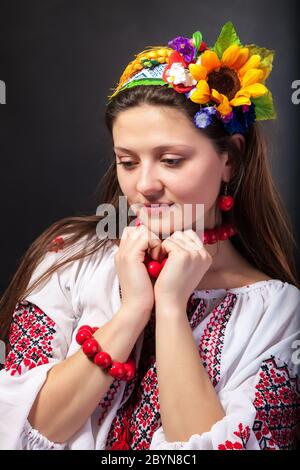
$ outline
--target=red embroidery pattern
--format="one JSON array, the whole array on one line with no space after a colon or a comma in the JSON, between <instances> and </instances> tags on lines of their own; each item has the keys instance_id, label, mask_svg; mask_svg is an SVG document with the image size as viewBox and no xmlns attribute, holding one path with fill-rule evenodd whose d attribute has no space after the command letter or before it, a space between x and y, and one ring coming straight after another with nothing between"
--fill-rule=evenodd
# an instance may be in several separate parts
<instances>
[{"instance_id":1,"label":"red embroidery pattern","mask_svg":"<svg viewBox=\"0 0 300 470\"><path fill-rule=\"evenodd\" d=\"M152 315L144 331L144 339L137 373L133 381L125 386L124 396L129 397L119 408L113 421L107 437L106 450L140 450L149 449L154 432L161 426L160 413L159 396L155 358L155 311ZM205 309L205 304L203 300L190 297L187 307L187 314L192 328L195 328L200 322ZM221 309L226 308L228 303L224 302L217 309L221 316Z\"/></svg>"},{"instance_id":2,"label":"red embroidery pattern","mask_svg":"<svg viewBox=\"0 0 300 470\"><path fill-rule=\"evenodd\" d=\"M190 320L190 324L193 331L200 323L203 318L204 314L205 314L206 306L204 299L199 298L195 298L193 293L190 297L190 298L187 305L187 313L189 317L191 313L192 315L191 319Z\"/></svg>"},{"instance_id":3,"label":"red embroidery pattern","mask_svg":"<svg viewBox=\"0 0 300 470\"><path fill-rule=\"evenodd\" d=\"M256 386L256 391L254 405L257 410L253 426L253 430L260 447L263 450L293 450L296 446L296 425L300 418L300 397L298 385L298 376L291 378L286 363L282 366L277 365L274 356L272 356L263 362L259 372L259 380Z\"/></svg>"},{"instance_id":4,"label":"red embroidery pattern","mask_svg":"<svg viewBox=\"0 0 300 470\"><path fill-rule=\"evenodd\" d=\"M228 440L226 440L224 444L220 444L218 447L218 450L244 450L246 449L246 445L249 439L250 435L250 429L248 425L244 427L242 423L239 423L238 431L235 431L234 434L235 435L241 440L233 442Z\"/></svg>"},{"instance_id":5,"label":"red embroidery pattern","mask_svg":"<svg viewBox=\"0 0 300 470\"><path fill-rule=\"evenodd\" d=\"M220 371L221 357L224 341L224 337L227 324L231 315L232 310L235 304L237 296L231 293L227 293L225 297L214 309L212 313L211 318L205 329L200 341L199 350L204 365L211 379L214 386L216 386L220 378Z\"/></svg>"},{"instance_id":6,"label":"red embroidery pattern","mask_svg":"<svg viewBox=\"0 0 300 470\"><path fill-rule=\"evenodd\" d=\"M98 406L100 409L100 414L98 418L98 425L100 426L102 423L108 411L111 407L117 392L121 385L120 381L115 380L111 385L108 391L102 399Z\"/></svg>"},{"instance_id":7,"label":"red embroidery pattern","mask_svg":"<svg viewBox=\"0 0 300 470\"><path fill-rule=\"evenodd\" d=\"M55 324L53 320L49 318L46 314L35 305L31 303L24 305L17 302L10 327L9 334L8 350L4 366L5 370L10 372L12 376L16 374L21 375L26 371L42 364L48 363L52 355L52 344L53 336L56 331L54 328Z\"/></svg>"},{"instance_id":8,"label":"red embroidery pattern","mask_svg":"<svg viewBox=\"0 0 300 470\"><path fill-rule=\"evenodd\" d=\"M187 313L189 318L191 317L190 321L192 329L193 329L201 322L202 316L205 310L205 304L203 299L195 298L193 293L192 293L187 304ZM120 386L120 381L115 381L111 384L110 388L99 404L100 414L98 420L98 425L101 425L105 417L112 405L113 401ZM136 377L126 386L121 404L121 406L125 403L127 399L131 394L135 387L137 382ZM121 297L121 290L119 285L120 299Z\"/></svg>"},{"instance_id":9,"label":"red embroidery pattern","mask_svg":"<svg viewBox=\"0 0 300 470\"><path fill-rule=\"evenodd\" d=\"M56 253L64 248L64 238L62 237L57 237L53 239L49 246L49 247L48 251L52 252L56 252Z\"/></svg>"},{"instance_id":10,"label":"red embroidery pattern","mask_svg":"<svg viewBox=\"0 0 300 470\"><path fill-rule=\"evenodd\" d=\"M126 395L128 395L127 387L129 386L134 389L131 394L129 399L119 409L114 419L107 438L106 449L112 450L127 449L139 450L148 449L154 432L160 425L160 420L158 396L158 388L156 375L154 342L155 326L155 315L152 314L151 318L144 331L144 340L140 358L139 366L135 377L131 384L126 384L125 391Z\"/></svg>"}]
</instances>

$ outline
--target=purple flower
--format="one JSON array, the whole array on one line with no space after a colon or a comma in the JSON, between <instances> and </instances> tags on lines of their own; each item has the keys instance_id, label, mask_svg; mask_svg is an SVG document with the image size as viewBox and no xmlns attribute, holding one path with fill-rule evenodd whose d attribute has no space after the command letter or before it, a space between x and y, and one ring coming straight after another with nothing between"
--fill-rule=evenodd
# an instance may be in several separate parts
<instances>
[{"instance_id":1,"label":"purple flower","mask_svg":"<svg viewBox=\"0 0 300 470\"><path fill-rule=\"evenodd\" d=\"M215 113L216 111L214 107L206 107L197 112L194 116L194 121L195 125L199 128L205 128L210 125L212 121L212 117Z\"/></svg>"},{"instance_id":2,"label":"purple flower","mask_svg":"<svg viewBox=\"0 0 300 470\"><path fill-rule=\"evenodd\" d=\"M231 122L234 117L234 115L233 111L228 114L224 116L219 113L218 111L218 115L217 117L226 124L230 122Z\"/></svg>"},{"instance_id":3,"label":"purple flower","mask_svg":"<svg viewBox=\"0 0 300 470\"><path fill-rule=\"evenodd\" d=\"M217 111L215 107L216 106L206 106L204 109L207 114L212 115L217 113Z\"/></svg>"},{"instance_id":4,"label":"purple flower","mask_svg":"<svg viewBox=\"0 0 300 470\"><path fill-rule=\"evenodd\" d=\"M183 57L186 62L189 63L193 61L195 57L196 53L196 51L195 47L191 44L190 39L180 36L178 36L172 40L168 42L168 46L173 49L179 52Z\"/></svg>"}]
</instances>

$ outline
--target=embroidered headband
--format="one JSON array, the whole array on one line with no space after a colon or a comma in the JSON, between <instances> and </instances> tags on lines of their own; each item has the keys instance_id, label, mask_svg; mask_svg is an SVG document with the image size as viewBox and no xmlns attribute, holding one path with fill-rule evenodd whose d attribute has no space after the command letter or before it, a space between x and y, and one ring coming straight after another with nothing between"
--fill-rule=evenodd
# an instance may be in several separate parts
<instances>
[{"instance_id":1,"label":"embroidered headband","mask_svg":"<svg viewBox=\"0 0 300 470\"><path fill-rule=\"evenodd\" d=\"M168 46L150 46L136 56L126 67L112 95L108 96L110 102L120 91L136 86L145 85L158 85L171 87L179 93L184 93L187 98L199 105L199 110L194 117L194 123L199 128L205 128L211 124L213 115L221 120L228 134L245 133L254 121L272 119L276 118L272 94L264 84L270 74L275 52L252 44L243 46L231 21L227 22L222 28L221 32L214 46L210 48L202 39L202 34L198 30L194 33L191 39L179 36L168 42Z\"/></svg>"}]
</instances>

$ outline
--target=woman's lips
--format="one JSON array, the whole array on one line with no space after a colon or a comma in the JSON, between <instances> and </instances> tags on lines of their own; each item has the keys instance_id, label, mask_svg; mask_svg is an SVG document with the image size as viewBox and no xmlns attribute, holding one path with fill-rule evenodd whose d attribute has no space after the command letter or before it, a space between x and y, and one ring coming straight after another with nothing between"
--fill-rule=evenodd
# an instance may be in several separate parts
<instances>
[{"instance_id":1,"label":"woman's lips","mask_svg":"<svg viewBox=\"0 0 300 470\"><path fill-rule=\"evenodd\" d=\"M142 209L146 210L147 213L151 215L152 215L169 212L167 211L175 204L173 203L171 204L160 204L160 205L155 207L153 206L143 206Z\"/></svg>"}]
</instances>

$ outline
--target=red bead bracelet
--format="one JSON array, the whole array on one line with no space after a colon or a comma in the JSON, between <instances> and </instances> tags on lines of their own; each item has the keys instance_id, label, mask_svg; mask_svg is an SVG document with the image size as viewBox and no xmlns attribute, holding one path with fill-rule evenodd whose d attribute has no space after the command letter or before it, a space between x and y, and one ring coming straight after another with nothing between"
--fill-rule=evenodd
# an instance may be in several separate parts
<instances>
[{"instance_id":1,"label":"red bead bracelet","mask_svg":"<svg viewBox=\"0 0 300 470\"><path fill-rule=\"evenodd\" d=\"M88 325L83 325L78 330L76 337L76 342L83 347L82 348L85 355L91 359L96 365L104 369L107 369L108 374L119 380L124 380L127 382L134 378L136 370L135 361L130 358L125 364L117 361L113 361L108 353L100 350L101 348L98 342L93 336L98 327L91 327Z\"/></svg>"}]
</instances>

